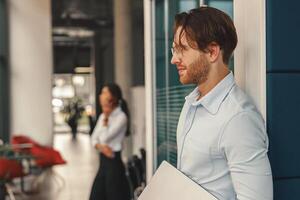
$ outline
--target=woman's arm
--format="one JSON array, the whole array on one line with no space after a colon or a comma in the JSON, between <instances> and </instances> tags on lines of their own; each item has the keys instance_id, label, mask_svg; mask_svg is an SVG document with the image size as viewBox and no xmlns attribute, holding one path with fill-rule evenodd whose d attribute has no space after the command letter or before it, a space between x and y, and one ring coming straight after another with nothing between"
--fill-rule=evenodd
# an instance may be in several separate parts
<instances>
[{"instance_id":1,"label":"woman's arm","mask_svg":"<svg viewBox=\"0 0 300 200\"><path fill-rule=\"evenodd\" d=\"M103 137L101 137L102 142L107 144L108 143L113 139L119 135L125 133L127 128L127 119L126 115L121 115L116 118L113 119L113 121L109 123L109 125L103 127L103 131L107 132L104 135L103 133Z\"/></svg>"},{"instance_id":2,"label":"woman's arm","mask_svg":"<svg viewBox=\"0 0 300 200\"><path fill-rule=\"evenodd\" d=\"M114 157L114 153L110 147L108 145L97 143L95 146L96 149L102 153L107 157L112 158Z\"/></svg>"},{"instance_id":3,"label":"woman's arm","mask_svg":"<svg viewBox=\"0 0 300 200\"><path fill-rule=\"evenodd\" d=\"M99 119L98 119L95 127L91 137L92 146L98 150L98 151L102 153L107 157L112 158L113 156L113 152L111 148L107 145L102 143L100 143L99 137L101 133L102 132L104 131L103 120L104 115L100 115Z\"/></svg>"}]
</instances>

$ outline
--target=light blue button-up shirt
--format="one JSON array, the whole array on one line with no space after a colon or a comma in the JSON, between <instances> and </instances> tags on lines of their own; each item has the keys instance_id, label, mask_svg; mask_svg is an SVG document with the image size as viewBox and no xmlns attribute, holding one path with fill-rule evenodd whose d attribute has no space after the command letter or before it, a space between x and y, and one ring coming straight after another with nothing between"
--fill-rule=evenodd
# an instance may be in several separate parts
<instances>
[{"instance_id":1,"label":"light blue button-up shirt","mask_svg":"<svg viewBox=\"0 0 300 200\"><path fill-rule=\"evenodd\" d=\"M108 125L104 127L104 119L105 117L103 113L100 116L93 131L91 138L91 141L94 148L97 143L101 144L105 144L109 146L113 151L117 152L122 150L122 143L126 134L127 128L127 117L125 113L122 110L120 106L117 106L112 112L109 116L108 121Z\"/></svg>"},{"instance_id":2,"label":"light blue button-up shirt","mask_svg":"<svg viewBox=\"0 0 300 200\"><path fill-rule=\"evenodd\" d=\"M221 200L269 200L273 199L273 187L271 170L267 154L268 148L268 138L266 133L264 121L261 115L249 98L235 83L234 78L231 72L209 92L199 100L197 100L199 93L197 88L187 97L181 113L177 129L178 164L177 162L177 168Z\"/></svg>"}]
</instances>

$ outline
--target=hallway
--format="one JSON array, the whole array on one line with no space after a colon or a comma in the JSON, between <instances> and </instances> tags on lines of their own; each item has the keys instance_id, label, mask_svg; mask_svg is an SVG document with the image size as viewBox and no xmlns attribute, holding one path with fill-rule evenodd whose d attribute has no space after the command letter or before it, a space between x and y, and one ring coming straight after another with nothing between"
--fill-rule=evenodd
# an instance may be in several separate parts
<instances>
[{"instance_id":1,"label":"hallway","mask_svg":"<svg viewBox=\"0 0 300 200\"><path fill-rule=\"evenodd\" d=\"M77 141L72 141L71 134L56 134L54 138L54 148L60 151L63 157L67 161L67 165L57 166L53 167L52 171L46 172L42 175L45 179L40 177L42 181L38 184L39 192L35 194L29 195L17 195L15 200L87 200L89 196L90 190L93 180L98 168L98 157L96 151L91 147L90 142L90 138L88 134L78 134Z\"/></svg>"}]
</instances>

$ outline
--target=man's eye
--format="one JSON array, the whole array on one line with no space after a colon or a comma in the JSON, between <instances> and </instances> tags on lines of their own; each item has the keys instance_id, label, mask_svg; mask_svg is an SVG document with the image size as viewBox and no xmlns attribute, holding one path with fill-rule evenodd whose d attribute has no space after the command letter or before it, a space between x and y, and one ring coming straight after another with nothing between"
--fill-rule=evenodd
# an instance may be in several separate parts
<instances>
[{"instance_id":1,"label":"man's eye","mask_svg":"<svg viewBox=\"0 0 300 200\"><path fill-rule=\"evenodd\" d=\"M181 48L181 50L187 50L189 48L187 46L183 45Z\"/></svg>"}]
</instances>

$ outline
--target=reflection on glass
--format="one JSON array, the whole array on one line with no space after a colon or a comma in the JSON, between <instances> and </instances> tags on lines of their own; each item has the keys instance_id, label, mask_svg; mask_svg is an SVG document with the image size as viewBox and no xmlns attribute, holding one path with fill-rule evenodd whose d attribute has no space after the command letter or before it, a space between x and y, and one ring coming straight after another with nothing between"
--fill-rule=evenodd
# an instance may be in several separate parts
<instances>
[{"instance_id":1,"label":"reflection on glass","mask_svg":"<svg viewBox=\"0 0 300 200\"><path fill-rule=\"evenodd\" d=\"M198 6L199 0L155 0L155 38L156 56L155 60L156 68L156 121L157 143L157 166L164 160L168 160L171 164L176 165L177 160L176 137L176 131L177 123L182 106L184 102L184 98L190 91L192 87L190 86L184 86L179 83L176 67L170 64L171 54L170 50L173 40L173 24L175 15L180 12L187 11Z\"/></svg>"},{"instance_id":2,"label":"reflection on glass","mask_svg":"<svg viewBox=\"0 0 300 200\"><path fill-rule=\"evenodd\" d=\"M221 10L227 14L233 19L233 0L208 0L206 1L208 6L216 8ZM233 55L229 61L229 62L228 66L230 70L234 72L234 59Z\"/></svg>"},{"instance_id":3,"label":"reflection on glass","mask_svg":"<svg viewBox=\"0 0 300 200\"><path fill-rule=\"evenodd\" d=\"M172 47L173 37L173 25L175 14L192 9L199 6L199 0L155 0L155 7L153 11L155 18L155 39L154 43L156 58L155 56L156 96L156 122L157 144L156 148L157 150L157 166L164 160L168 161L175 166L177 161L176 136L177 123L185 97L194 87L193 85L181 85L178 78L176 67L171 64L170 61L172 55L170 49ZM232 0L209 0L205 2L210 6L215 7L226 12L229 16L233 17L233 4ZM233 59L231 59L229 63L230 70L233 70Z\"/></svg>"},{"instance_id":4,"label":"reflection on glass","mask_svg":"<svg viewBox=\"0 0 300 200\"><path fill-rule=\"evenodd\" d=\"M187 11L189 10L197 7L197 2L194 0L181 0L179 3L179 13L182 12Z\"/></svg>"}]
</instances>

